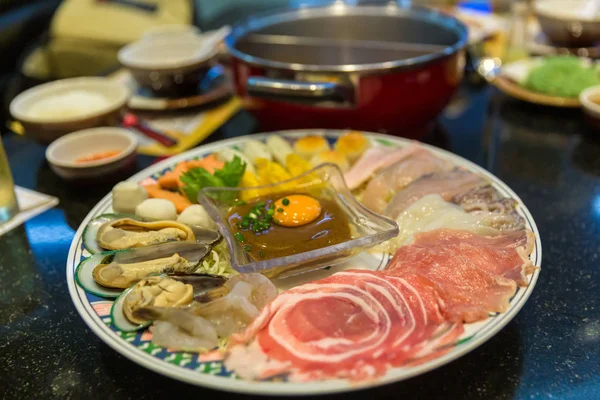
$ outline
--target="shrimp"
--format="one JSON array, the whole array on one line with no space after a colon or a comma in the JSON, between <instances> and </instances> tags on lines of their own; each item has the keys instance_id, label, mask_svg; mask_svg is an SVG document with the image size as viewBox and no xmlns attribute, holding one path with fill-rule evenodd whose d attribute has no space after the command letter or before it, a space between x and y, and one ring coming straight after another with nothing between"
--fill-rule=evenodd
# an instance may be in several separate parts
<instances>
[{"instance_id":1,"label":"shrimp","mask_svg":"<svg viewBox=\"0 0 600 400\"><path fill-rule=\"evenodd\" d=\"M220 337L228 337L234 333L240 332L248 326L259 314L261 309L275 298L278 293L277 289L269 279L258 273L236 275L228 280L222 290L228 293L222 297L207 303L198 304L193 306L194 315L198 315L210 321L216 326L217 332Z\"/></svg>"},{"instance_id":2,"label":"shrimp","mask_svg":"<svg viewBox=\"0 0 600 400\"><path fill-rule=\"evenodd\" d=\"M228 280L223 287L211 291L195 299L202 303L194 303L187 307L172 308L154 307L145 307L134 311L134 316L143 320L154 320L151 330L153 334L153 343L178 350L199 351L209 350L217 346L219 338L229 338L232 334L241 332L257 318L261 309L274 299L277 295L278 291L274 284L266 277L258 273L236 275Z\"/></svg>"},{"instance_id":3,"label":"shrimp","mask_svg":"<svg viewBox=\"0 0 600 400\"><path fill-rule=\"evenodd\" d=\"M251 286L250 301L254 305L260 310L277 296L278 290L272 282L266 277L259 273L246 273L233 276L221 287L206 292L196 298L196 300L202 303L210 302L225 296L232 291L239 282L246 282Z\"/></svg>"},{"instance_id":4,"label":"shrimp","mask_svg":"<svg viewBox=\"0 0 600 400\"><path fill-rule=\"evenodd\" d=\"M201 352L210 350L218 346L218 335L215 325L211 322L191 312L190 308L145 307L134 311L134 315L138 318L146 320L154 320L153 326L149 329L153 333L152 342L156 345L176 350Z\"/></svg>"}]
</instances>

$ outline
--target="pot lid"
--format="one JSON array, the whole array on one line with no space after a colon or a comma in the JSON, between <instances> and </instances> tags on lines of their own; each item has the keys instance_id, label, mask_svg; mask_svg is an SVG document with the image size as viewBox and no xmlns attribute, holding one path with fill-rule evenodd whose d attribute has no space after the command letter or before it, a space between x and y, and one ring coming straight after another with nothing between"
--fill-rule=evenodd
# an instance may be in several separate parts
<instances>
[{"instance_id":1,"label":"pot lid","mask_svg":"<svg viewBox=\"0 0 600 400\"><path fill-rule=\"evenodd\" d=\"M232 55L249 63L261 66L302 71L337 72L370 71L406 67L426 63L454 53L465 46L467 41L467 29L463 24L451 16L432 10L417 7L405 8L394 6L352 6L336 4L328 7L302 8L254 16L235 26L226 40L227 47Z\"/></svg>"}]
</instances>

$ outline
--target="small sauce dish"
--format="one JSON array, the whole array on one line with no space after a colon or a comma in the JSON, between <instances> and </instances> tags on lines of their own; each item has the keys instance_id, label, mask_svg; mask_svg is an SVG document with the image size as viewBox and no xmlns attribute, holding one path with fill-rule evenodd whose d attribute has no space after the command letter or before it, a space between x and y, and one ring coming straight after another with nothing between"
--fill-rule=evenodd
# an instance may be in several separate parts
<instances>
[{"instance_id":1,"label":"small sauce dish","mask_svg":"<svg viewBox=\"0 0 600 400\"><path fill-rule=\"evenodd\" d=\"M98 128L86 129L68 134L53 142L46 150L46 157L52 170L63 179L72 180L94 179L117 173L133 165L136 155L137 139L134 134L125 129L112 127L100 127Z\"/></svg>"}]
</instances>

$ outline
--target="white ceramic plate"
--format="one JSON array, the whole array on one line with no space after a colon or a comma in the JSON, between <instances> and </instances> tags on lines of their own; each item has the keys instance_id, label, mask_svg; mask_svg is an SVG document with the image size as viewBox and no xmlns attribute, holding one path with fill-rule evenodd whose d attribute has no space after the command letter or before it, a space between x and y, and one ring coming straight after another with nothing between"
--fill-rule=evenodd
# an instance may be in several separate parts
<instances>
[{"instance_id":1,"label":"white ceramic plate","mask_svg":"<svg viewBox=\"0 0 600 400\"><path fill-rule=\"evenodd\" d=\"M126 357L147 368L164 375L193 384L222 390L255 394L306 395L348 391L400 381L423 373L448 363L474 349L488 340L499 331L516 315L531 294L539 275L539 268L529 278L528 287L520 287L510 302L511 306L507 312L492 316L484 321L466 325L464 334L449 352L440 357L416 366L390 369L387 374L378 380L361 385L351 384L344 380L334 380L304 383L292 383L279 381L249 382L240 379L223 367L219 355L215 352L200 356L196 354L170 352L166 349L154 346L149 339L149 334L143 332L121 333L110 325L110 307L113 301L88 294L75 284L74 271L81 259L88 255L82 247L82 233L89 221L100 214L112 212L110 193L96 205L84 220L77 232L71 246L67 262L67 278L70 294L78 311L88 326L107 344ZM514 198L518 203L518 212L525 218L528 228L536 234L536 240L531 259L535 266L541 267L541 244L537 228L530 213L515 193L500 180L480 167L447 151L427 146L437 156L450 160L456 164L486 177L504 196ZM203 156L223 148L242 144L249 137L240 137L203 146L170 158L148 168L131 177L130 180L138 181L157 176L180 161ZM390 259L389 255L374 255L364 253L344 264L330 270L301 275L294 284L316 279L342 269L353 268L383 269ZM323 135L332 141L345 132L326 130L303 130L274 133L290 138L296 138L311 134ZM368 134L372 141L388 146L404 146L408 144L408 140L385 135ZM269 134L252 135L252 139L264 140Z\"/></svg>"}]
</instances>

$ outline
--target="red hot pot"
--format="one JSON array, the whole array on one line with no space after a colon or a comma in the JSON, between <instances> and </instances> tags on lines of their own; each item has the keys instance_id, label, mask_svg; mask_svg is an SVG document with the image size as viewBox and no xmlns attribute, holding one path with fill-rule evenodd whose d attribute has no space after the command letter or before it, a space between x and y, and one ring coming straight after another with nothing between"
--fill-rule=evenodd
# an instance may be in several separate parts
<instances>
[{"instance_id":1,"label":"red hot pot","mask_svg":"<svg viewBox=\"0 0 600 400\"><path fill-rule=\"evenodd\" d=\"M310 128L352 129L384 132L410 137L420 137L428 125L448 103L462 78L467 38L467 28L453 17L425 8L402 8L395 6L351 6L335 4L327 7L293 9L252 17L234 26L225 43L230 54L234 80L237 92L248 108L256 115L263 130Z\"/></svg>"}]
</instances>

